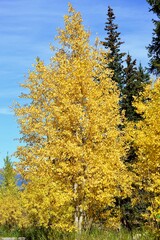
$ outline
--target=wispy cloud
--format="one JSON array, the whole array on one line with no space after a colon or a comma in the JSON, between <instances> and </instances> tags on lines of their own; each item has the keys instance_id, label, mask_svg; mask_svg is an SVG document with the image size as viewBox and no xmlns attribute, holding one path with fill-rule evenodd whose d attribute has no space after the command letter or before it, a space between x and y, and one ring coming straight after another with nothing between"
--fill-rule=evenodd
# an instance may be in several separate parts
<instances>
[{"instance_id":1,"label":"wispy cloud","mask_svg":"<svg viewBox=\"0 0 160 240\"><path fill-rule=\"evenodd\" d=\"M9 108L5 107L2 107L4 108L0 107L0 114L5 115L14 115L13 111L8 107Z\"/></svg>"}]
</instances>

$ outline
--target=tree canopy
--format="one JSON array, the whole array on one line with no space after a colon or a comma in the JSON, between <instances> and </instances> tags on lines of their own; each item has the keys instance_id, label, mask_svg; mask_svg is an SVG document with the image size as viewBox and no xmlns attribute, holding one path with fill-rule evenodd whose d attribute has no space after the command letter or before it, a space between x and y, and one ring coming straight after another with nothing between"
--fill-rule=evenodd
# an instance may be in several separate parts
<instances>
[{"instance_id":1,"label":"tree canopy","mask_svg":"<svg viewBox=\"0 0 160 240\"><path fill-rule=\"evenodd\" d=\"M160 217L159 206L160 202L159 195L160 175L159 171L160 165L159 157L160 147L160 120L158 116L160 115L160 80L158 79L154 86L149 83L144 92L139 99L136 99L134 105L136 106L138 114L142 114L143 118L136 123L132 124L132 131L130 127L128 132L134 144L135 150L136 148L137 157L136 161L134 165L134 171L136 172L137 176L136 184L140 187L138 188L147 192L147 198L143 204L149 204L146 212L144 215L146 218L152 220L154 224L159 223L159 215Z\"/></svg>"},{"instance_id":2,"label":"tree canopy","mask_svg":"<svg viewBox=\"0 0 160 240\"><path fill-rule=\"evenodd\" d=\"M22 95L22 97L30 100L30 104L23 106L17 105L15 110L21 130L22 136L25 145L18 148L17 155L20 159L19 169L24 178L29 181L25 189L27 197L25 203L29 213L37 226L47 226L70 230L75 227L79 232L83 228L87 228L88 224L92 221L96 222L104 218L107 224L107 219L110 214L110 207L114 206L115 196L126 196L130 194L130 187L131 179L126 168L121 159L125 153L122 141L118 127L121 121L119 113L119 92L115 83L111 78L106 76L110 75L110 71L106 66L105 53L101 48L93 47L89 44L89 32L84 30L80 13L75 11L69 3L69 14L64 17L65 24L64 29L60 29L57 38L60 48L51 59L50 65L45 66L42 60L37 60L34 71L30 72L27 81L22 86L28 89L28 94ZM98 81L94 80L98 77Z\"/></svg>"}]
</instances>

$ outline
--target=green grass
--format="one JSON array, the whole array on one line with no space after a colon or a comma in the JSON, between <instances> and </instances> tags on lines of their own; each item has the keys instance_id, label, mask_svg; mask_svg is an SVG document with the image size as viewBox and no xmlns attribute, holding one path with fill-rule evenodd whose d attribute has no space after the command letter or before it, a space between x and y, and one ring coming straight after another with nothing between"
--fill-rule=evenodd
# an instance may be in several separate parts
<instances>
[{"instance_id":1,"label":"green grass","mask_svg":"<svg viewBox=\"0 0 160 240\"><path fill-rule=\"evenodd\" d=\"M2 236L3 237L18 237L22 236L22 234L20 230L18 229L14 229L12 230L5 226L6 227L1 226L0 229L0 240Z\"/></svg>"},{"instance_id":2,"label":"green grass","mask_svg":"<svg viewBox=\"0 0 160 240\"><path fill-rule=\"evenodd\" d=\"M90 233L84 232L78 235L79 234L71 233L66 233L58 232L54 231L50 232L47 230L39 228L32 228L28 229L24 232L22 232L16 229L11 231L10 231L5 228L1 227L0 230L0 237L19 237L21 236L26 237L26 240L134 240L132 239L139 240L157 240L160 238L156 238L156 236L150 232L146 230L142 231L133 231L132 233L124 229L120 231L106 230L107 231L97 229L93 229Z\"/></svg>"},{"instance_id":3,"label":"green grass","mask_svg":"<svg viewBox=\"0 0 160 240\"><path fill-rule=\"evenodd\" d=\"M26 235L26 239L29 240L133 240L135 236L136 237L135 240L154 240L158 239L151 233L147 231L133 231L132 233L124 229L123 229L120 231L115 231L111 230L106 231L97 229L93 229L90 233L84 232L83 232L80 234L79 235L74 233L65 233L53 231L52 233L47 232L43 231L40 229L30 229Z\"/></svg>"},{"instance_id":4,"label":"green grass","mask_svg":"<svg viewBox=\"0 0 160 240\"><path fill-rule=\"evenodd\" d=\"M81 234L81 236L77 237L77 240L133 240L136 235L137 237L137 239L136 240L153 240L156 238L151 233L144 231L146 232L142 232L134 231L132 233L128 231L123 229L120 231L103 231L95 229L90 234L84 233ZM66 239L69 240L71 239Z\"/></svg>"}]
</instances>

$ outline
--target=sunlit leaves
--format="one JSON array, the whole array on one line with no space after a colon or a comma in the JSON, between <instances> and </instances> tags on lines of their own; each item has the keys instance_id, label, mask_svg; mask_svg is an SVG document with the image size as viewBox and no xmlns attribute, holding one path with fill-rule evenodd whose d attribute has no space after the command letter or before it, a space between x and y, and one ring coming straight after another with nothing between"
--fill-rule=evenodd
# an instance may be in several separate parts
<instances>
[{"instance_id":1,"label":"sunlit leaves","mask_svg":"<svg viewBox=\"0 0 160 240\"><path fill-rule=\"evenodd\" d=\"M24 96L32 101L27 106L17 106L15 110L19 123L22 135L22 140L26 144L18 148L17 155L20 159L19 170L28 183L25 187L24 195L24 203L30 219L30 224L35 224L39 226L58 228L69 231L78 226L80 232L82 227L86 227L90 219L97 221L97 216L104 215L109 217L109 206L114 206L115 196L119 196L124 197L130 194L130 187L131 179L121 159L125 152L118 127L121 122L118 106L119 100L119 93L115 84L109 77L110 70L106 66L106 60L104 60L104 52L100 49L90 46L89 41L89 33L84 30L80 13L77 13L69 4L69 14L64 17L65 23L64 29L59 31L58 40L61 45L61 47L52 58L49 66L45 66L42 61L37 60L34 71L29 73L28 81L22 86L27 88L29 93Z\"/></svg>"},{"instance_id":2,"label":"sunlit leaves","mask_svg":"<svg viewBox=\"0 0 160 240\"><path fill-rule=\"evenodd\" d=\"M135 105L138 113L142 114L143 119L134 125L132 129L133 130L129 129L129 134L134 141L135 148L137 149L137 154L138 158L135 164L134 169L137 175L139 180L138 184L139 184L140 188L148 192L148 199L149 205L147 215L150 216L153 221L160 221L157 217L159 213L160 182L159 179L160 175L159 173L160 171L160 80L158 79L154 85L147 85L145 92L141 95L140 99L135 99Z\"/></svg>"}]
</instances>

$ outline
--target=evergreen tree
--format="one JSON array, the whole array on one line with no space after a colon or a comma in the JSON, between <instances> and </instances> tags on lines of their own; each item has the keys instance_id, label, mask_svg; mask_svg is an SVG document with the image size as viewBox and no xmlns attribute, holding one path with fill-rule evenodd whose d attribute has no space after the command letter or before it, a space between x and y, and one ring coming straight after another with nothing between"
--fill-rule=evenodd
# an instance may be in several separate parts
<instances>
[{"instance_id":1,"label":"evergreen tree","mask_svg":"<svg viewBox=\"0 0 160 240\"><path fill-rule=\"evenodd\" d=\"M106 49L111 51L106 58L108 61L108 56L113 61L108 63L108 67L114 72L112 79L117 82L120 90L120 108L121 114L124 109L125 111L125 116L128 121L136 121L141 118L140 114L136 112L136 107L132 105L135 96L138 96L143 90L144 85L148 81L148 77L145 72L141 65L141 63L137 70L136 64L136 60L132 60L131 56L128 53L126 61L126 67L124 68L123 62L123 58L125 55L125 53L121 53L120 48L123 43L120 38L120 34L117 30L119 25L114 24L115 16L111 7L108 7L108 12L107 16L108 16L105 28L107 32L107 36L102 43ZM132 228L134 224L137 220L137 208L133 208L131 202L131 198L126 198L124 199L116 197L117 206L120 207L121 213L121 221L122 225L130 229ZM130 141L129 143L129 150L127 155L125 159L125 163L130 170L132 169L131 163L135 162L136 154L134 147ZM119 125L120 128L125 126Z\"/></svg>"},{"instance_id":2,"label":"evergreen tree","mask_svg":"<svg viewBox=\"0 0 160 240\"><path fill-rule=\"evenodd\" d=\"M10 159L8 155L7 155L5 159L4 160L4 167L1 174L2 176L2 183L1 188L13 190L14 189L16 189L16 175L15 171L13 167L13 164Z\"/></svg>"},{"instance_id":3,"label":"evergreen tree","mask_svg":"<svg viewBox=\"0 0 160 240\"><path fill-rule=\"evenodd\" d=\"M111 7L108 7L108 16L105 29L108 36L106 37L104 42L102 42L106 49L108 49L111 51L107 57L112 58L113 61L108 63L108 67L113 70L114 74L112 78L116 83L117 81L121 94L121 98L119 103L120 105L120 112L125 111L125 116L128 121L137 121L141 119L141 113L136 112L136 108L133 104L134 98L140 95L149 79L148 75L143 68L141 63L137 69L136 60L132 60L132 57L128 53L126 60L126 67L124 67L123 62L123 58L125 54L120 52L120 47L123 43L120 38L120 34L117 30L119 25L114 24L115 16ZM122 225L126 227L131 230L135 225L137 221L141 220L139 210L139 209L143 207L132 207L131 198L126 198L124 199L120 198L116 198L117 202L117 206L119 206L121 210L121 219ZM131 171L133 169L132 165L135 161L136 157L137 157L135 149L132 142L129 142L129 149L127 155L125 159L125 163ZM137 189L134 190L137 192Z\"/></svg>"},{"instance_id":4,"label":"evergreen tree","mask_svg":"<svg viewBox=\"0 0 160 240\"><path fill-rule=\"evenodd\" d=\"M125 63L126 61L126 66L124 69L124 83L122 91L122 97L121 110L125 110L125 117L130 121L138 121L141 117L141 115L136 112L136 110L135 106L133 106L134 97L139 95L143 90L145 86L145 85L149 80L149 75L146 73L141 64L139 66L137 70L136 64L136 60L132 60L132 58L130 54L128 54Z\"/></svg>"},{"instance_id":5,"label":"evergreen tree","mask_svg":"<svg viewBox=\"0 0 160 240\"><path fill-rule=\"evenodd\" d=\"M149 68L150 72L156 75L159 75L160 73L160 1L158 0L157 1L153 0L147 0L147 1L151 6L150 12L151 11L157 15L158 20L152 20L154 24L153 35L152 39L152 43L147 47L148 49L148 54L150 58Z\"/></svg>"},{"instance_id":6,"label":"evergreen tree","mask_svg":"<svg viewBox=\"0 0 160 240\"><path fill-rule=\"evenodd\" d=\"M145 83L147 83L149 79L149 75L146 73L141 64L139 65L138 70L136 64L136 60L132 60L130 54L128 54L126 60L125 59L126 65L125 69L123 63L123 58L125 55L125 53L121 52L120 48L123 43L120 38L120 33L116 30L118 29L118 25L114 23L115 17L113 10L109 5L108 9L106 27L105 25L105 29L107 32L107 36L105 39L102 43L107 50L110 50L109 55L105 56L107 60L112 58L112 61L108 62L108 68L109 68L114 71L113 72L112 78L116 83L117 81L120 91L120 97L121 95L120 104L120 111L125 110L125 116L127 120L132 121L132 120L137 121L140 117L140 116L136 111L135 107L132 104L133 101L135 96L138 96L141 91L142 93Z\"/></svg>"},{"instance_id":7,"label":"evergreen tree","mask_svg":"<svg viewBox=\"0 0 160 240\"><path fill-rule=\"evenodd\" d=\"M112 78L116 83L117 81L120 90L122 89L123 85L123 58L125 54L123 51L122 53L120 49L121 45L125 42L122 42L120 36L120 32L117 31L118 27L118 25L114 23L115 17L113 10L110 6L108 6L107 21L105 24L105 31L107 32L107 36L105 39L105 41L102 41L102 43L106 49L110 51L106 58L111 60L111 59L113 60L108 63L108 67L112 70L113 70L113 74Z\"/></svg>"},{"instance_id":8,"label":"evergreen tree","mask_svg":"<svg viewBox=\"0 0 160 240\"><path fill-rule=\"evenodd\" d=\"M132 59L129 53L128 53L127 57L125 63L126 61L126 66L124 69L124 78L123 95L121 107L122 110L125 110L125 115L128 120L133 120L133 116L135 115L135 110L132 104L135 94L137 95L136 89L137 73L136 60L132 60Z\"/></svg>"},{"instance_id":9,"label":"evergreen tree","mask_svg":"<svg viewBox=\"0 0 160 240\"><path fill-rule=\"evenodd\" d=\"M140 63L137 70L137 78L139 85L139 91L143 92L145 87L144 84L146 85L148 82L149 84L150 76L148 72L147 72L145 68L143 68L141 63ZM142 82L143 84L141 84Z\"/></svg>"},{"instance_id":10,"label":"evergreen tree","mask_svg":"<svg viewBox=\"0 0 160 240\"><path fill-rule=\"evenodd\" d=\"M135 97L139 97L140 95L143 91L146 85L149 81L149 75L146 73L141 64L140 63L138 68L137 70L136 64L136 60L132 60L132 57L128 53L125 63L126 61L126 66L124 69L124 83L122 91L122 93L121 111L124 110L125 112L125 116L128 122L137 122L142 119L142 118L141 114L136 111L136 106L133 104L134 102ZM144 208L144 205L140 205L140 204L134 206L134 209L132 205L132 200L131 198L128 198L124 199L120 199L119 201L122 213L122 219L121 217L122 224L126 227L131 230L138 222L139 226L142 222L142 219L141 214ZM137 155L135 147L132 141L129 141L128 145L129 145L127 156L124 161L125 161L126 165L131 172L132 172L133 168L133 164L134 164L137 157ZM133 188L133 195L134 197L137 193L142 195L142 194L137 188Z\"/></svg>"},{"instance_id":11,"label":"evergreen tree","mask_svg":"<svg viewBox=\"0 0 160 240\"><path fill-rule=\"evenodd\" d=\"M18 227L18 225L21 225L21 221L25 219L22 218L25 218L22 213L21 196L21 194L16 184L16 173L14 167L13 169L13 164L10 159L8 155L4 160L4 167L1 173L2 177L2 182L0 188L0 225L4 227L4 229L11 231L11 229L14 229Z\"/></svg>"}]
</instances>

